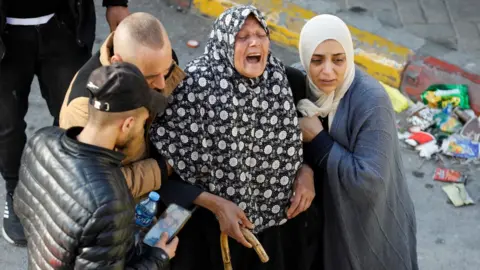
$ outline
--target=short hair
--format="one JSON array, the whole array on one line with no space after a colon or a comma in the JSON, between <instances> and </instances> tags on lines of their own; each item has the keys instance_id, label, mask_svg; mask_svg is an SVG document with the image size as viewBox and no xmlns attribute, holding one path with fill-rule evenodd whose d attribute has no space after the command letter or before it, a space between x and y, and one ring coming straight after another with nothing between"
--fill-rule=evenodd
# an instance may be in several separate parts
<instances>
[{"instance_id":1,"label":"short hair","mask_svg":"<svg viewBox=\"0 0 480 270\"><path fill-rule=\"evenodd\" d=\"M123 19L116 29L114 37L114 50L115 48L115 40L121 40L125 42L131 42L135 44L147 47L153 49L162 49L165 43L166 32L160 21L152 15L144 12L138 12L130 15Z\"/></svg>"},{"instance_id":2,"label":"short hair","mask_svg":"<svg viewBox=\"0 0 480 270\"><path fill-rule=\"evenodd\" d=\"M122 112L106 112L98 110L92 106L94 105L89 104L88 109L88 119L87 123L96 126L108 126L114 124L114 123L132 116L135 117L140 115L142 111L143 107L136 109L128 111Z\"/></svg>"}]
</instances>

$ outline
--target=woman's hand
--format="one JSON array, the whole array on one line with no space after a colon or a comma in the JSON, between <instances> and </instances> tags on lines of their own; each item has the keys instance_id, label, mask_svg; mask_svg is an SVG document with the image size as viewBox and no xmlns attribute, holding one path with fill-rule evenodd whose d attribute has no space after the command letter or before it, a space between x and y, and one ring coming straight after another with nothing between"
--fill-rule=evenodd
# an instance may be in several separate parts
<instances>
[{"instance_id":1,"label":"woman's hand","mask_svg":"<svg viewBox=\"0 0 480 270\"><path fill-rule=\"evenodd\" d=\"M303 165L299 170L296 178L294 184L294 195L291 200L291 205L287 212L287 216L290 220L295 217L309 208L315 196L314 173L312 169L307 165Z\"/></svg>"},{"instance_id":2,"label":"woman's hand","mask_svg":"<svg viewBox=\"0 0 480 270\"><path fill-rule=\"evenodd\" d=\"M244 212L239 206L234 203L230 201L220 197L207 192L202 192L194 201L194 203L209 210L214 213L218 220L220 226L220 230L236 240L241 244L250 249L252 246L246 239L241 231L241 227L245 227L251 230L255 227L247 217Z\"/></svg>"},{"instance_id":3,"label":"woman's hand","mask_svg":"<svg viewBox=\"0 0 480 270\"><path fill-rule=\"evenodd\" d=\"M314 117L303 117L299 119L299 122L300 128L302 132L303 138L303 142L310 142L324 129L322 124L321 122L317 116L312 116Z\"/></svg>"},{"instance_id":4,"label":"woman's hand","mask_svg":"<svg viewBox=\"0 0 480 270\"><path fill-rule=\"evenodd\" d=\"M220 230L236 240L241 244L248 248L252 248L252 246L246 239L241 230L241 227L245 227L251 230L254 226L247 217L242 209L234 203L230 201L223 199L223 202L220 203L214 212L219 222L220 226Z\"/></svg>"}]
</instances>

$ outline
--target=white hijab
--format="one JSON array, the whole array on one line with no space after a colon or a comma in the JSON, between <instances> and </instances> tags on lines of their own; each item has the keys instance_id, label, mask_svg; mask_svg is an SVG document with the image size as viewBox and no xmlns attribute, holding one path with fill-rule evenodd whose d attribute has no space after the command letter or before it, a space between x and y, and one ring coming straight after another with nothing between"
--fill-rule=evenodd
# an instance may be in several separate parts
<instances>
[{"instance_id":1,"label":"white hijab","mask_svg":"<svg viewBox=\"0 0 480 270\"><path fill-rule=\"evenodd\" d=\"M308 99L303 99L298 102L297 109L305 116L309 117L314 116L329 117L329 128L331 125L339 103L351 85L355 76L354 53L353 44L350 32L346 24L339 18L333 15L323 14L315 17L308 21L304 26L300 34L299 51L301 62L307 74L308 80L308 90L307 95ZM347 68L345 73L344 82L335 91L328 95L315 86L310 76L309 68L313 54L316 48L323 42L330 39L335 40L341 44L346 54L346 60Z\"/></svg>"}]
</instances>

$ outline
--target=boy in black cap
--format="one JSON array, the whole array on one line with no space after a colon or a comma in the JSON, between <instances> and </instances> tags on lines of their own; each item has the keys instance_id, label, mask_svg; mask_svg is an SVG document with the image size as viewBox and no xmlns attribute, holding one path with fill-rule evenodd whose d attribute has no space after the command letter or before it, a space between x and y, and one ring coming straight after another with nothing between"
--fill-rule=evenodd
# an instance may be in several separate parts
<instances>
[{"instance_id":1,"label":"boy in black cap","mask_svg":"<svg viewBox=\"0 0 480 270\"><path fill-rule=\"evenodd\" d=\"M28 141L23 154L19 180L14 199L14 207L24 228L28 243L30 269L166 269L169 259L174 256L178 242L177 238L166 244L168 237L164 234L155 247L134 246L134 201L120 168L124 155L118 150L125 146L133 138L144 131L144 126L150 111L166 105L166 98L161 94L149 88L141 72L133 64L121 63L96 69L90 76L87 87L91 94L89 101L89 118L85 128L73 127L65 131L56 127L48 127L39 131Z\"/></svg>"}]
</instances>

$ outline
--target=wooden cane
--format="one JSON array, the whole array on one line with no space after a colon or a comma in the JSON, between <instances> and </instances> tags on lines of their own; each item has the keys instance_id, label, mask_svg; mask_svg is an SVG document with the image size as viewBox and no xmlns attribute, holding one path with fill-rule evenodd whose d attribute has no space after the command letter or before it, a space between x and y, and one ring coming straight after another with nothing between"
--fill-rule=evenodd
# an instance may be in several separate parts
<instances>
[{"instance_id":1,"label":"wooden cane","mask_svg":"<svg viewBox=\"0 0 480 270\"><path fill-rule=\"evenodd\" d=\"M265 263L269 261L269 257L268 255L261 244L255 236L251 231L245 228L241 228L241 230L243 234L246 239L252 246L256 252L262 262Z\"/></svg>"},{"instance_id":2,"label":"wooden cane","mask_svg":"<svg viewBox=\"0 0 480 270\"><path fill-rule=\"evenodd\" d=\"M261 244L252 232L245 228L241 228L242 233L246 239L252 246L256 252L262 262L265 263L269 261L269 257ZM231 261L230 251L228 241L228 235L222 231L220 238L221 238L221 247L222 257L224 265L224 270L233 270L232 266Z\"/></svg>"},{"instance_id":3,"label":"wooden cane","mask_svg":"<svg viewBox=\"0 0 480 270\"><path fill-rule=\"evenodd\" d=\"M232 268L230 252L228 240L228 236L226 233L222 232L221 233L221 247L222 257L224 265L224 270L232 270Z\"/></svg>"}]
</instances>

